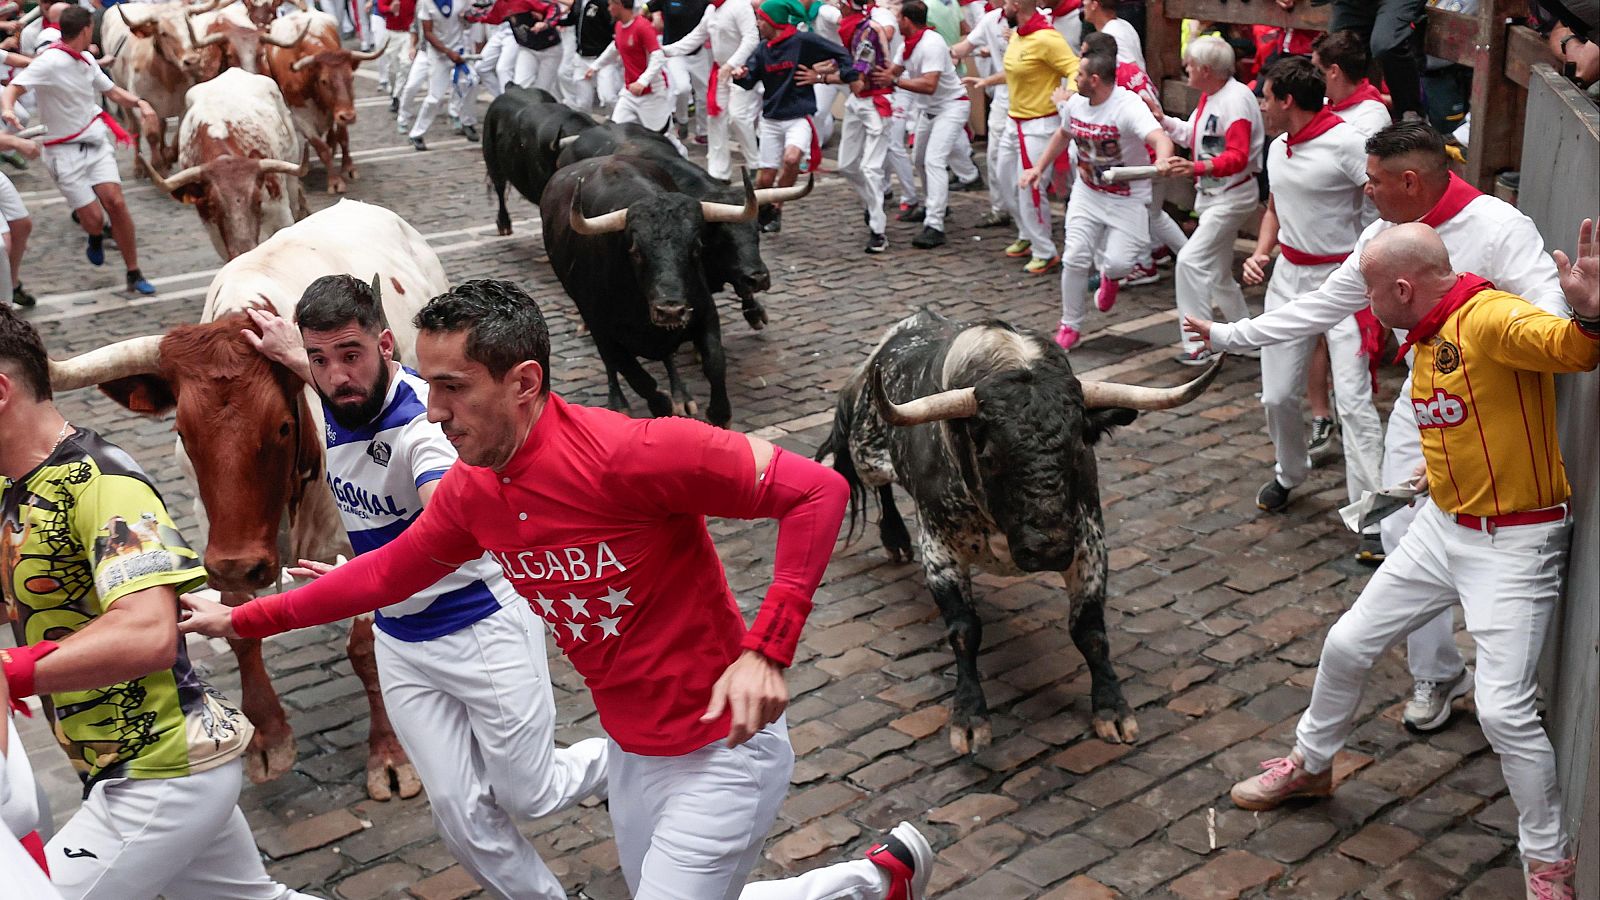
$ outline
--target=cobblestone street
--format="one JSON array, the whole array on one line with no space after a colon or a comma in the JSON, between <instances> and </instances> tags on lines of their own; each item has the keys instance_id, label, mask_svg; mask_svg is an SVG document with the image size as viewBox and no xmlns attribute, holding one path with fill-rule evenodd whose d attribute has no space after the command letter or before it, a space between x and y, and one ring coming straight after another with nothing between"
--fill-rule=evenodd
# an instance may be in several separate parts
<instances>
[{"instance_id":1,"label":"cobblestone street","mask_svg":"<svg viewBox=\"0 0 1600 900\"><path fill-rule=\"evenodd\" d=\"M836 552L788 680L793 699L787 717L798 759L792 788L756 876L775 877L860 854L875 837L904 818L919 824L939 853L931 894L943 900L1116 897L1520 897L1514 813L1494 757L1471 714L1423 740L1399 726L1399 707L1411 685L1400 648L1384 658L1369 685L1335 798L1259 815L1234 809L1227 788L1291 746L1294 722L1307 703L1323 635L1367 580L1335 511L1345 500L1341 468L1318 469L1284 516L1258 512L1252 499L1272 468L1258 397L1259 365L1236 358L1201 400L1175 411L1144 414L1098 448L1112 571L1107 617L1113 659L1140 725L1133 746L1098 741L1090 728L1089 675L1066 630L1067 602L1058 577L976 578L985 634L980 665L993 718L993 746L958 757L945 735L954 661L919 564L890 564L873 529ZM720 298L735 426L809 456L829 431L837 388L890 324L924 303L956 318L997 317L1052 332L1059 312L1056 277L1030 278L999 251L1014 236L1004 229L974 230L987 196L953 193L949 245L933 252L909 249L913 226L890 221L890 253L866 257L858 203L840 178L826 173L810 198L790 206L782 234L763 242L773 277L767 330L751 331L730 294ZM321 897L460 899L477 891L438 838L424 796L374 803L364 793L368 704L346 658L344 626L296 632L268 641L267 660L300 744L295 771L272 783L247 786L240 801L275 877ZM552 327L554 389L578 403L604 404L604 369L544 256L536 207L517 197L514 237L497 237L479 146L451 134L442 116L423 155L405 145L369 72L360 72L352 145L361 174L347 196L392 208L429 239L451 279L512 278L537 297ZM23 280L41 302L29 313L56 358L197 319L219 260L193 212L132 178L127 154L122 161L145 273L162 292L131 301L114 250L101 270L85 264L82 237L38 162L13 178L37 221ZM1072 362L1082 377L1171 385L1195 373L1171 361L1177 336L1170 271L1156 285L1125 291L1114 312L1094 319ZM524 826L574 897L614 900L627 897L603 802ZM128 449L159 482L175 516L197 545L192 492L174 464L171 421L140 418L91 391L58 398L66 415ZM717 520L711 524L732 585L750 616L771 576L773 524ZM77 807L79 786L38 716L22 725L58 824ZM551 662L563 742L601 734L586 689L559 654ZM218 688L238 697L238 672L224 642L193 639L190 652ZM331 204L320 165L305 182L314 210ZM1403 370L1384 369L1382 410L1387 413ZM708 391L697 366L683 368L702 408Z\"/></svg>"}]
</instances>

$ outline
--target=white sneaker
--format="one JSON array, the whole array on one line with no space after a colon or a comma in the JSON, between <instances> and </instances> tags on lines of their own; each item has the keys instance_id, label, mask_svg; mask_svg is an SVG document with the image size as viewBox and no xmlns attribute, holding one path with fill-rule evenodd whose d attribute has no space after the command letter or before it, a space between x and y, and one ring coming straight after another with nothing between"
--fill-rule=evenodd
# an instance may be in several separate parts
<instances>
[{"instance_id":1,"label":"white sneaker","mask_svg":"<svg viewBox=\"0 0 1600 900\"><path fill-rule=\"evenodd\" d=\"M1473 686L1472 671L1470 667L1465 667L1452 681L1441 683L1425 680L1416 680L1411 700L1406 704L1403 715L1403 722L1408 729L1422 733L1435 731L1443 727L1450 719L1453 701L1469 693Z\"/></svg>"}]
</instances>

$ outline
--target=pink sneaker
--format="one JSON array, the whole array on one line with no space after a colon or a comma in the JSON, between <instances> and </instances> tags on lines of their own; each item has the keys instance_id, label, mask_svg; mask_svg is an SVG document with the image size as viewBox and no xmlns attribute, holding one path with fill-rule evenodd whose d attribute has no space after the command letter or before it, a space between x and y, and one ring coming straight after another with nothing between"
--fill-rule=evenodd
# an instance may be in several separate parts
<instances>
[{"instance_id":1,"label":"pink sneaker","mask_svg":"<svg viewBox=\"0 0 1600 900\"><path fill-rule=\"evenodd\" d=\"M1554 863L1544 863L1525 859L1526 873L1526 900L1575 900L1576 895L1573 884L1575 861L1571 858Z\"/></svg>"},{"instance_id":2,"label":"pink sneaker","mask_svg":"<svg viewBox=\"0 0 1600 900\"><path fill-rule=\"evenodd\" d=\"M1059 327L1054 339L1057 344L1064 350L1071 350L1079 341L1081 336L1079 332L1075 329L1063 322Z\"/></svg>"},{"instance_id":3,"label":"pink sneaker","mask_svg":"<svg viewBox=\"0 0 1600 900\"><path fill-rule=\"evenodd\" d=\"M1326 797L1332 794L1332 768L1316 774L1306 772L1300 752L1296 749L1287 757L1268 760L1261 764L1263 773L1238 783L1231 789L1231 797L1236 806L1244 810L1262 811L1274 809L1286 800L1297 797Z\"/></svg>"},{"instance_id":4,"label":"pink sneaker","mask_svg":"<svg viewBox=\"0 0 1600 900\"><path fill-rule=\"evenodd\" d=\"M1109 312L1114 306L1118 296L1119 284L1117 280L1108 278L1102 274L1095 300L1097 308L1102 312Z\"/></svg>"}]
</instances>

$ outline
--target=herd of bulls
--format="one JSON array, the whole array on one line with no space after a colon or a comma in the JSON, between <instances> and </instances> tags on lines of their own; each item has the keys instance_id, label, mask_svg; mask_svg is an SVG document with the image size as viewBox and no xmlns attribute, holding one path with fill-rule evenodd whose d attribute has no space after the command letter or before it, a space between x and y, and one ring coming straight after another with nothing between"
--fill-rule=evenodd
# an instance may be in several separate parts
<instances>
[{"instance_id":1,"label":"herd of bulls","mask_svg":"<svg viewBox=\"0 0 1600 900\"><path fill-rule=\"evenodd\" d=\"M254 53L260 76L241 63L187 89L174 173L146 161L160 187L198 207L226 264L213 280L199 324L123 341L51 366L57 390L96 385L134 413L177 415L178 463L198 485L197 518L207 530L205 562L212 586L240 600L274 583L280 564L278 525L286 517L292 558L325 559L349 552L324 475L321 404L306 385L250 348L242 336L246 309L264 304L286 317L311 279L330 272L375 275L401 361L409 361L416 338L411 320L424 301L449 287L443 268L423 237L389 210L348 200L308 217L298 180L310 162L304 140L325 156L354 119L350 73L361 55L340 49L330 17L299 12L274 20L253 44L239 32L260 7L244 0L207 20L184 47ZM850 481L853 514L871 487L880 503L880 539L894 560L911 560L911 537L893 497L892 484L909 493L921 524L917 547L957 661L950 739L961 753L989 744L991 731L977 667L982 628L972 600L971 569L1011 575L1058 571L1069 594L1068 626L1090 669L1095 733L1107 740L1134 740L1138 731L1110 661L1104 621L1107 554L1093 444L1141 410L1169 409L1196 399L1215 378L1221 359L1193 382L1170 389L1078 381L1064 352L1046 337L995 319L963 324L923 310L891 326L840 390L833 431L817 451ZM659 136L634 126L599 124L539 91L511 88L489 107L482 145L489 179L499 196L498 229L508 235L507 184L540 206L545 247L556 276L575 303L608 370L610 404L625 408L618 375L645 397L654 416L695 410L672 359L685 341L698 349L712 392L706 418L721 426L732 421L714 292L731 287L751 328L767 326L768 314L755 295L772 287L756 223L760 204L801 199L812 186L761 190L714 180ZM246 766L254 781L281 775L295 759L295 739L263 665L259 642L238 641L245 710L258 729ZM392 733L377 687L370 620L352 627L349 653L372 706L367 788L374 797L414 794L421 786ZM672 394L664 396L637 360L664 362ZM160 7L147 7L127 24L156 36ZM261 448L249 473L232 463L238 447ZM240 12L221 27L216 18L230 8Z\"/></svg>"}]
</instances>

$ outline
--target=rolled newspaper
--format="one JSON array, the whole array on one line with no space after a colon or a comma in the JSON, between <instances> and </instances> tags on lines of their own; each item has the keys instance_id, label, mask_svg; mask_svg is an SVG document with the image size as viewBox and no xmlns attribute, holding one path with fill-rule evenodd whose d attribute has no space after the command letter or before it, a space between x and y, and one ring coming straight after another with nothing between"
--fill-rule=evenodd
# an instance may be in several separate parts
<instances>
[{"instance_id":1,"label":"rolled newspaper","mask_svg":"<svg viewBox=\"0 0 1600 900\"><path fill-rule=\"evenodd\" d=\"M46 134L47 128L44 124L38 124L29 126L16 134L15 136L21 139L30 139Z\"/></svg>"},{"instance_id":2,"label":"rolled newspaper","mask_svg":"<svg viewBox=\"0 0 1600 900\"><path fill-rule=\"evenodd\" d=\"M1107 184L1121 183L1130 181L1154 178L1158 174L1156 166L1150 165L1146 166L1129 166L1111 167L1103 171L1100 176L1101 182Z\"/></svg>"}]
</instances>

